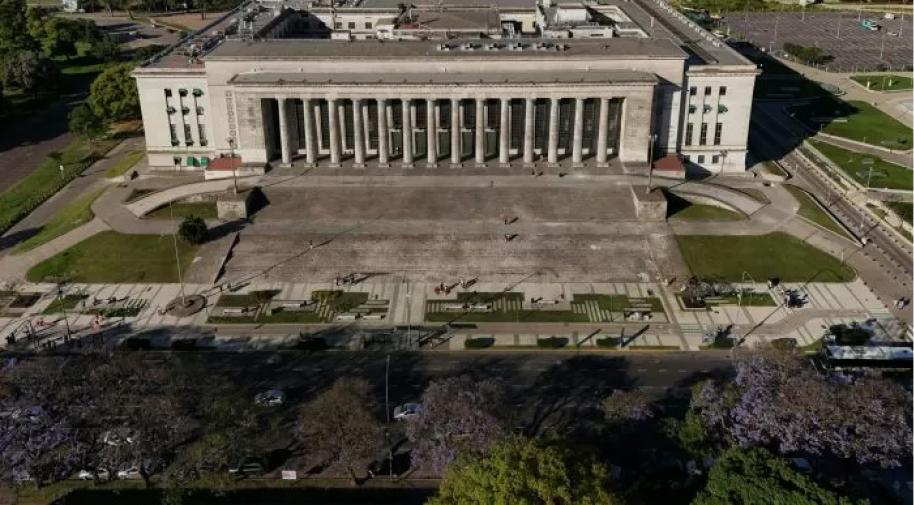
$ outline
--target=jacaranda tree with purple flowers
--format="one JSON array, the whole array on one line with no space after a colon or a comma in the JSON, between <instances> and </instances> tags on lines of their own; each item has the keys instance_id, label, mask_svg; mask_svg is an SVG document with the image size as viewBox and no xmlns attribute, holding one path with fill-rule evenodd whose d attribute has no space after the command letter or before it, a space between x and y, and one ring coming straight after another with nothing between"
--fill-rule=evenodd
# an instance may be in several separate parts
<instances>
[{"instance_id":1,"label":"jacaranda tree with purple flowers","mask_svg":"<svg viewBox=\"0 0 914 505\"><path fill-rule=\"evenodd\" d=\"M909 457L912 442L911 427L911 397L900 385L886 378L818 372L809 361L795 353L772 350L745 353L736 362L737 373L733 383L721 386L709 381L701 385L692 397L692 408L701 413L708 425L742 446L765 446L784 454L806 452L849 459L860 464L878 464L885 467L898 466L904 458Z\"/></svg>"},{"instance_id":2,"label":"jacaranda tree with purple flowers","mask_svg":"<svg viewBox=\"0 0 914 505\"><path fill-rule=\"evenodd\" d=\"M468 376L441 379L431 383L421 397L422 408L418 415L409 421L407 428L407 436L414 445L412 459L416 467L439 474L457 455L478 456L484 455L494 441L501 439L507 432L507 414L503 389L499 383L491 380L476 381Z\"/></svg>"}]
</instances>

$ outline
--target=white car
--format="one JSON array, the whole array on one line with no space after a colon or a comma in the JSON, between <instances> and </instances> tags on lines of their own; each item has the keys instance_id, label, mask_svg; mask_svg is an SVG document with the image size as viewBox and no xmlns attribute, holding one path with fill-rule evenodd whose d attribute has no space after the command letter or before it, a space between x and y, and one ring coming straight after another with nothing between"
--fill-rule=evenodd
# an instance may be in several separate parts
<instances>
[{"instance_id":1,"label":"white car","mask_svg":"<svg viewBox=\"0 0 914 505\"><path fill-rule=\"evenodd\" d=\"M77 474L77 478L81 480L94 480L95 477L91 471L84 469ZM110 473L105 469L100 469L97 471L99 480L105 481L110 479Z\"/></svg>"},{"instance_id":2,"label":"white car","mask_svg":"<svg viewBox=\"0 0 914 505\"><path fill-rule=\"evenodd\" d=\"M256 395L254 400L256 405L263 406L282 406L285 402L286 398L284 392L280 390L272 389L260 393Z\"/></svg>"},{"instance_id":3,"label":"white car","mask_svg":"<svg viewBox=\"0 0 914 505\"><path fill-rule=\"evenodd\" d=\"M118 479L137 479L141 478L140 472L138 467L134 466L129 468L117 471L117 475Z\"/></svg>"},{"instance_id":4,"label":"white car","mask_svg":"<svg viewBox=\"0 0 914 505\"><path fill-rule=\"evenodd\" d=\"M393 414L393 418L396 420L404 420L412 418L416 416L420 413L421 409L421 404L417 403L406 403L399 406L395 407Z\"/></svg>"}]
</instances>

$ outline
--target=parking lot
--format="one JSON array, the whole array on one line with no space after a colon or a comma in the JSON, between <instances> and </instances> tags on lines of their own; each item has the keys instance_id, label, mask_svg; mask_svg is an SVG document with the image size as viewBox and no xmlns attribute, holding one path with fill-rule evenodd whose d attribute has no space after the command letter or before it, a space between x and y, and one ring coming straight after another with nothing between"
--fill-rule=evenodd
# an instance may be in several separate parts
<instances>
[{"instance_id":1,"label":"parking lot","mask_svg":"<svg viewBox=\"0 0 914 505\"><path fill-rule=\"evenodd\" d=\"M885 69L901 69L912 66L912 38L910 18L904 20L900 17L893 20L884 19L880 13L836 12L809 12L805 14L795 12L739 13L735 12L724 16L723 23L729 28L731 37L741 34L756 46L769 51L781 51L785 43L819 47L832 58L822 66L831 71L850 72ZM863 19L875 20L882 28L877 31L867 30L860 25Z\"/></svg>"}]
</instances>

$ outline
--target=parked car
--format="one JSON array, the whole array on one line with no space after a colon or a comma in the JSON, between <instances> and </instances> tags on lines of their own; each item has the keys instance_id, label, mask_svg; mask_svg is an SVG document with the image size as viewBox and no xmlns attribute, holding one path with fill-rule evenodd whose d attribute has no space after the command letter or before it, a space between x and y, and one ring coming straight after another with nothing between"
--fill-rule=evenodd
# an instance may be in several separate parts
<instances>
[{"instance_id":1,"label":"parked car","mask_svg":"<svg viewBox=\"0 0 914 505\"><path fill-rule=\"evenodd\" d=\"M258 457L251 456L243 458L235 467L229 469L229 473L241 476L257 476L265 473L265 467L262 459Z\"/></svg>"},{"instance_id":2,"label":"parked car","mask_svg":"<svg viewBox=\"0 0 914 505\"><path fill-rule=\"evenodd\" d=\"M406 420L418 415L421 410L421 404L417 403L405 403L401 405L394 408L393 417L396 420Z\"/></svg>"},{"instance_id":3,"label":"parked car","mask_svg":"<svg viewBox=\"0 0 914 505\"><path fill-rule=\"evenodd\" d=\"M77 474L77 478L81 480L94 480L95 476L91 470L83 469ZM110 474L108 470L104 469L99 469L97 472L99 480L105 481L110 479Z\"/></svg>"},{"instance_id":4,"label":"parked car","mask_svg":"<svg viewBox=\"0 0 914 505\"><path fill-rule=\"evenodd\" d=\"M262 406L282 406L285 402L286 397L283 391L275 389L271 389L260 393L255 396L255 404Z\"/></svg>"},{"instance_id":5,"label":"parked car","mask_svg":"<svg viewBox=\"0 0 914 505\"><path fill-rule=\"evenodd\" d=\"M140 471L137 466L133 466L126 469L118 470L117 475L118 479L137 479L141 478Z\"/></svg>"}]
</instances>

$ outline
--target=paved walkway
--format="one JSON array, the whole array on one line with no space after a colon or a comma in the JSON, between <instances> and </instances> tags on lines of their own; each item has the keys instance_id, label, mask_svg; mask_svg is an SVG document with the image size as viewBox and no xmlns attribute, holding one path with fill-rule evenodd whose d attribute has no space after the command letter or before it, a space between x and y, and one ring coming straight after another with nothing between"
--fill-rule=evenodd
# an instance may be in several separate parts
<instances>
[{"instance_id":1,"label":"paved walkway","mask_svg":"<svg viewBox=\"0 0 914 505\"><path fill-rule=\"evenodd\" d=\"M625 351L655 346L672 349L699 350L706 332L729 327L733 336L749 336L750 344L787 336L796 337L800 345L812 344L829 325L876 318L891 338L898 338L904 332L870 290L859 280L846 284L819 283L789 284L770 290L763 284L748 284L740 286L771 295L772 306L719 305L708 310L684 310L670 289L655 283L550 283L522 282L517 284L479 283L470 288L479 292L511 291L523 294L524 305L529 298L572 299L575 294L619 294L634 298L657 296L662 300L665 312L648 321L624 320L617 314L612 320L587 323L476 323L453 329L425 321L426 307L430 300L455 299L456 290L449 295L434 293L435 285L398 278L343 287L324 282L297 283L261 282L244 285L238 293L274 289L279 300L310 300L315 291L341 289L354 293L365 293L370 301L386 302L385 318L374 321L342 321L320 325L262 325L236 324L208 326L207 320L221 292L208 284L186 284L184 294L200 294L208 298L208 309L187 318L177 318L160 313L160 309L182 293L178 284L73 284L66 287L66 294L85 294L87 307L95 307L93 300L118 299L120 304L139 308L138 316L104 322L108 325L127 324L130 332L169 328L162 335L191 336L215 331L217 339L234 342L240 338L255 341L258 334L272 344L305 333L322 332L344 339L361 339L366 335L396 327L404 337L426 333L438 327L443 331L446 349L461 350L466 338L492 337L499 346L535 346L537 339L552 336L565 338L584 349L597 347L597 341L606 337L625 338ZM56 287L48 284L23 286L26 291L46 293L42 299L19 318L0 317L0 336L4 336L30 320L42 339L60 339L63 331L62 315L40 315L56 296ZM76 307L66 316L73 331L81 335L92 333L95 318ZM798 290L808 297L808 305L799 309L788 309L780 305L784 288ZM52 325L41 326L39 320Z\"/></svg>"}]
</instances>

